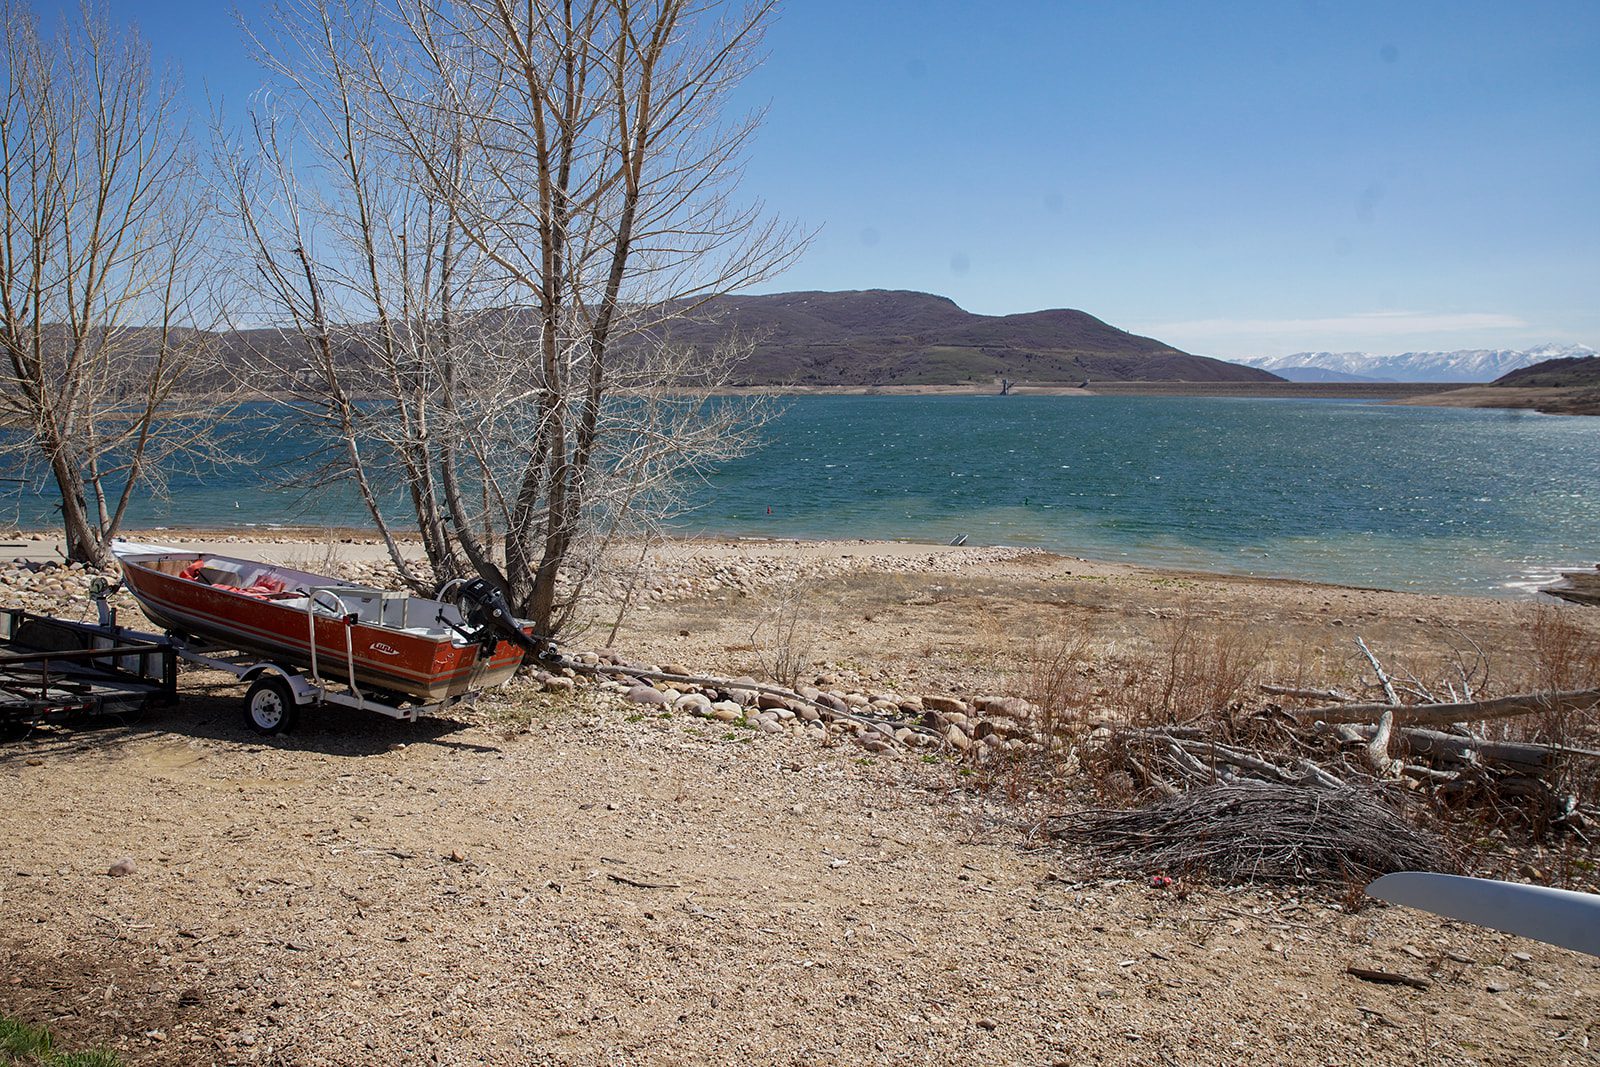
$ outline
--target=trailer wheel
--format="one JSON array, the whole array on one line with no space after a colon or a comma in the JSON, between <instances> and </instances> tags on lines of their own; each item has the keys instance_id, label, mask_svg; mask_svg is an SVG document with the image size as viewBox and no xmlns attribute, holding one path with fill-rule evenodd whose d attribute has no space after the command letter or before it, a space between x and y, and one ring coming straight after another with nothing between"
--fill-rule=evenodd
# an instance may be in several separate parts
<instances>
[{"instance_id":1,"label":"trailer wheel","mask_svg":"<svg viewBox=\"0 0 1600 1067\"><path fill-rule=\"evenodd\" d=\"M245 710L247 723L254 732L266 735L278 734L291 729L297 714L298 707L288 683L278 676L269 674L258 678L252 685L245 696Z\"/></svg>"}]
</instances>

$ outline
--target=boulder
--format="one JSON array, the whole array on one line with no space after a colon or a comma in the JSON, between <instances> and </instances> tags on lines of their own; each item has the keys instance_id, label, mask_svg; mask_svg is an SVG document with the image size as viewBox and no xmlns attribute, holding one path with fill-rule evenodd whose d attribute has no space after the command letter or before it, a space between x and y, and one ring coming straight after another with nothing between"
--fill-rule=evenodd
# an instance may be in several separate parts
<instances>
[{"instance_id":1,"label":"boulder","mask_svg":"<svg viewBox=\"0 0 1600 1067\"><path fill-rule=\"evenodd\" d=\"M971 746L971 741L958 725L951 724L946 731L945 740L953 747L965 753Z\"/></svg>"},{"instance_id":2,"label":"boulder","mask_svg":"<svg viewBox=\"0 0 1600 1067\"><path fill-rule=\"evenodd\" d=\"M758 707L764 710L776 710L780 709L789 710L790 706L789 701L780 695L768 692L757 693L756 703Z\"/></svg>"},{"instance_id":3,"label":"boulder","mask_svg":"<svg viewBox=\"0 0 1600 1067\"><path fill-rule=\"evenodd\" d=\"M966 703L956 698L936 695L923 695L922 704L925 709L930 709L948 714L967 714L972 709Z\"/></svg>"},{"instance_id":4,"label":"boulder","mask_svg":"<svg viewBox=\"0 0 1600 1067\"><path fill-rule=\"evenodd\" d=\"M728 723L743 721L744 716L741 708L728 702L721 702L713 705L711 713L713 718Z\"/></svg>"},{"instance_id":5,"label":"boulder","mask_svg":"<svg viewBox=\"0 0 1600 1067\"><path fill-rule=\"evenodd\" d=\"M1019 721L1026 721L1032 717L1034 708L1028 701L1019 697L991 697L980 697L972 703L985 714L1001 716Z\"/></svg>"},{"instance_id":6,"label":"boulder","mask_svg":"<svg viewBox=\"0 0 1600 1067\"><path fill-rule=\"evenodd\" d=\"M625 695L625 699L636 704L665 707L668 703L668 697L659 690L651 686L643 685L636 685L628 690Z\"/></svg>"},{"instance_id":7,"label":"boulder","mask_svg":"<svg viewBox=\"0 0 1600 1067\"><path fill-rule=\"evenodd\" d=\"M709 713L712 706L712 701L704 695L699 693L688 693L677 698L673 705L674 709L679 711L703 715Z\"/></svg>"}]
</instances>

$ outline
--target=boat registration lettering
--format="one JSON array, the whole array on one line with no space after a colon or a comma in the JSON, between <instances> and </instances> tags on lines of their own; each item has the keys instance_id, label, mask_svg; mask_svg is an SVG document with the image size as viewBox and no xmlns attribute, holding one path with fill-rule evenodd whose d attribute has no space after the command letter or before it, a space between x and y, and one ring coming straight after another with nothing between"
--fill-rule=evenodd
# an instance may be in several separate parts
<instances>
[{"instance_id":1,"label":"boat registration lettering","mask_svg":"<svg viewBox=\"0 0 1600 1067\"><path fill-rule=\"evenodd\" d=\"M399 651L386 643L380 642L374 642L369 647L371 651L388 656L399 656Z\"/></svg>"}]
</instances>

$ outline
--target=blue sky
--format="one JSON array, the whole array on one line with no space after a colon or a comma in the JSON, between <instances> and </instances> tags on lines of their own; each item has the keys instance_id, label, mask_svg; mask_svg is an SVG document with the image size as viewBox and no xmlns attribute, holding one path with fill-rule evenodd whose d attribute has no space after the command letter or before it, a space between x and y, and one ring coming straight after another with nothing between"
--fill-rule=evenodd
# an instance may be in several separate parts
<instances>
[{"instance_id":1,"label":"blue sky","mask_svg":"<svg viewBox=\"0 0 1600 1067\"><path fill-rule=\"evenodd\" d=\"M1600 340L1600 2L1386 1L1220 3L1060 0L791 0L768 35L769 60L740 91L743 105L768 107L767 122L748 159L745 193L820 233L804 261L765 289L901 288L938 292L981 314L1072 306L1196 352L1236 358L1311 349L1396 351ZM159 51L182 64L192 94L208 89L238 107L256 80L226 4L110 0L113 18L137 20Z\"/></svg>"}]
</instances>

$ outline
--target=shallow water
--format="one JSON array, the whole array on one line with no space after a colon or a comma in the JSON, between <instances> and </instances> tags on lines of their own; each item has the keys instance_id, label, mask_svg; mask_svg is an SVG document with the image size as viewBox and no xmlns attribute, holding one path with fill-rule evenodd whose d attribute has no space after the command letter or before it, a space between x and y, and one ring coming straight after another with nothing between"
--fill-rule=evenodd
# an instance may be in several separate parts
<instances>
[{"instance_id":1,"label":"shallow water","mask_svg":"<svg viewBox=\"0 0 1600 1067\"><path fill-rule=\"evenodd\" d=\"M1600 419L1550 417L1521 412L1404 407L1345 401L1216 398L827 396L792 398L764 431L765 446L714 473L691 493L696 508L677 523L686 532L817 538L858 537L1034 545L1089 557L1417 590L1515 595L1565 567L1600 560ZM228 471L174 477L170 500L141 500L128 526L361 525L364 517L350 495L326 490L310 497L269 488L286 474L309 470L305 443L264 433L275 420L261 410L247 417L248 462ZM5 510L23 525L49 525L50 501L36 486L11 489Z\"/></svg>"}]
</instances>

